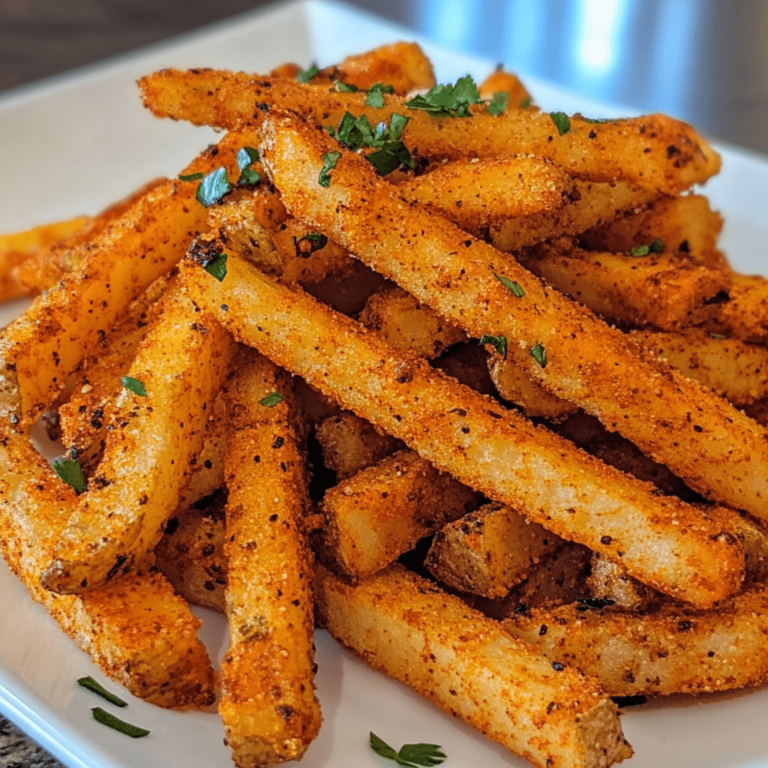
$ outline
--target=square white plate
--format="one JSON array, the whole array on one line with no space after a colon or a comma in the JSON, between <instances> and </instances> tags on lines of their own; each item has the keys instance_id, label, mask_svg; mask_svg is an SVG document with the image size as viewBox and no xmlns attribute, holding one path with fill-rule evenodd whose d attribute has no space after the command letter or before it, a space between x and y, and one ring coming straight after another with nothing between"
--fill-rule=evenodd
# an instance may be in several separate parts
<instances>
[{"instance_id":1,"label":"square white plate","mask_svg":"<svg viewBox=\"0 0 768 768\"><path fill-rule=\"evenodd\" d=\"M176 174L216 134L183 124L155 120L141 108L134 83L136 77L159 68L206 66L262 72L283 61L327 65L349 54L399 39L416 39L414 34L338 4L305 1L243 16L192 35L0 97L0 136L2 140L2 183L0 187L0 232L17 230L43 222L96 211L155 176ZM100 702L74 683L78 677L90 674L115 689L53 622L0 562L0 710L71 768L217 768L232 765L217 714L168 712L121 693L131 702L125 718L153 731L147 739L133 741L92 721L89 709ZM325 720L323 731L303 761L306 768L379 768L385 763L366 746L370 729L395 746L420 741L442 744L449 757L445 768L520 766L527 764L440 712L402 686L373 673L320 632L317 636L319 672L318 684ZM678 697L629 711L624 720L625 732L635 748L634 768L768 768L768 733L758 724L768 713L768 689L699 698ZM738 269L768 273L761 254L768 239L765 202L768 198L768 161L740 151L724 148L724 173L707 187L707 194L728 219L723 245ZM539 82L527 80L538 102L546 109L581 111L594 116L616 116L623 110L588 102ZM451 53L420 40L432 57L441 83L469 73L480 79L492 68L489 62ZM203 635L214 659L221 654L225 640L223 618L201 609L205 622ZM3 309L2 323L20 310L20 303Z\"/></svg>"}]
</instances>

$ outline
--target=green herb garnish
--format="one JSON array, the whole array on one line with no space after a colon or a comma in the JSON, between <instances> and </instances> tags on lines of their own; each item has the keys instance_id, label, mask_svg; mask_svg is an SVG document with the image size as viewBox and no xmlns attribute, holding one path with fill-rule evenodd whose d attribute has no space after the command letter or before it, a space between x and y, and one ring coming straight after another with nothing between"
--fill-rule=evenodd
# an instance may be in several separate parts
<instances>
[{"instance_id":1,"label":"green herb garnish","mask_svg":"<svg viewBox=\"0 0 768 768\"><path fill-rule=\"evenodd\" d=\"M501 336L483 335L480 340L480 345L489 344L495 348L505 360L507 356L507 340L505 336Z\"/></svg>"},{"instance_id":2,"label":"green herb garnish","mask_svg":"<svg viewBox=\"0 0 768 768\"><path fill-rule=\"evenodd\" d=\"M116 706L121 707L126 707L129 705L125 701L108 691L95 680L92 677L88 676L77 680L78 685L94 692Z\"/></svg>"},{"instance_id":3,"label":"green herb garnish","mask_svg":"<svg viewBox=\"0 0 768 768\"><path fill-rule=\"evenodd\" d=\"M339 152L329 152L322 155L323 165L317 181L321 187L330 187L331 179L330 172L336 165L341 155Z\"/></svg>"},{"instance_id":4,"label":"green herb garnish","mask_svg":"<svg viewBox=\"0 0 768 768\"><path fill-rule=\"evenodd\" d=\"M390 85L385 85L381 83L377 83L367 90L367 96L365 100L365 105L374 108L383 108L384 104L383 93L393 93L394 88Z\"/></svg>"},{"instance_id":5,"label":"green herb garnish","mask_svg":"<svg viewBox=\"0 0 768 768\"><path fill-rule=\"evenodd\" d=\"M630 255L634 257L641 257L649 255L652 252L658 254L663 251L663 244L657 237L652 243L635 247L630 251Z\"/></svg>"},{"instance_id":6,"label":"green herb garnish","mask_svg":"<svg viewBox=\"0 0 768 768\"><path fill-rule=\"evenodd\" d=\"M430 744L406 744L397 752L372 732L370 732L370 745L373 751L385 758L391 760L406 768L416 768L421 765L427 768L440 764L446 760L446 756L441 750L441 746Z\"/></svg>"},{"instance_id":7,"label":"green herb garnish","mask_svg":"<svg viewBox=\"0 0 768 768\"><path fill-rule=\"evenodd\" d=\"M272 392L260 401L260 405L267 407L273 407L283 401L282 395L278 392Z\"/></svg>"},{"instance_id":8,"label":"green herb garnish","mask_svg":"<svg viewBox=\"0 0 768 768\"><path fill-rule=\"evenodd\" d=\"M55 460L53 464L53 470L60 479L72 487L78 495L85 490L85 479L81 468L78 461L71 459L61 458Z\"/></svg>"},{"instance_id":9,"label":"green herb garnish","mask_svg":"<svg viewBox=\"0 0 768 768\"><path fill-rule=\"evenodd\" d=\"M307 258L313 253L323 248L327 245L328 239L326 236L319 233L310 233L299 239L293 238L296 255L300 258ZM308 249L301 246L305 241L308 245Z\"/></svg>"},{"instance_id":10,"label":"green herb garnish","mask_svg":"<svg viewBox=\"0 0 768 768\"><path fill-rule=\"evenodd\" d=\"M557 129L560 136L566 134L571 128L569 116L562 112L551 112L550 116Z\"/></svg>"},{"instance_id":11,"label":"green herb garnish","mask_svg":"<svg viewBox=\"0 0 768 768\"><path fill-rule=\"evenodd\" d=\"M525 109L531 106L531 97L529 96L522 99L519 106L520 109Z\"/></svg>"},{"instance_id":12,"label":"green herb garnish","mask_svg":"<svg viewBox=\"0 0 768 768\"><path fill-rule=\"evenodd\" d=\"M121 385L125 388L137 395L143 397L148 397L144 383L134 378L127 376L123 376L121 379Z\"/></svg>"},{"instance_id":13,"label":"green herb garnish","mask_svg":"<svg viewBox=\"0 0 768 768\"><path fill-rule=\"evenodd\" d=\"M494 95L488 106L488 113L494 116L498 116L505 112L508 106L509 94L505 92L499 92Z\"/></svg>"},{"instance_id":14,"label":"green herb garnish","mask_svg":"<svg viewBox=\"0 0 768 768\"><path fill-rule=\"evenodd\" d=\"M180 181L188 182L200 180L204 178L204 173L199 171L198 173L194 173L186 175L181 175L178 177Z\"/></svg>"},{"instance_id":15,"label":"green herb garnish","mask_svg":"<svg viewBox=\"0 0 768 768\"><path fill-rule=\"evenodd\" d=\"M531 355L542 368L545 368L547 364L547 360L546 351L543 345L539 341L530 351Z\"/></svg>"},{"instance_id":16,"label":"green herb garnish","mask_svg":"<svg viewBox=\"0 0 768 768\"><path fill-rule=\"evenodd\" d=\"M99 707L96 707L91 710L95 720L106 726L122 733L132 738L140 738L149 735L150 731L133 725L121 720L108 712Z\"/></svg>"},{"instance_id":17,"label":"green herb garnish","mask_svg":"<svg viewBox=\"0 0 768 768\"><path fill-rule=\"evenodd\" d=\"M197 201L207 208L214 204L220 203L224 196L231 192L231 186L228 177L226 168L222 166L204 176L197 190L196 195Z\"/></svg>"},{"instance_id":18,"label":"green herb garnish","mask_svg":"<svg viewBox=\"0 0 768 768\"><path fill-rule=\"evenodd\" d=\"M220 282L223 281L227 273L227 265L228 255L223 253L210 260L204 267L206 271Z\"/></svg>"},{"instance_id":19,"label":"green herb garnish","mask_svg":"<svg viewBox=\"0 0 768 768\"><path fill-rule=\"evenodd\" d=\"M342 81L336 81L334 85L337 92L346 93L359 92L360 89L356 86L352 84L345 83Z\"/></svg>"},{"instance_id":20,"label":"green herb garnish","mask_svg":"<svg viewBox=\"0 0 768 768\"><path fill-rule=\"evenodd\" d=\"M238 185L255 185L261 181L261 175L251 168L252 164L259 161L260 157L258 151L251 147L242 147L237 154L237 163L241 173L238 181Z\"/></svg>"},{"instance_id":21,"label":"green herb garnish","mask_svg":"<svg viewBox=\"0 0 768 768\"><path fill-rule=\"evenodd\" d=\"M409 101L405 102L405 106L411 109L427 111L436 116L471 117L469 107L480 102L480 97L478 89L470 75L459 79L454 85L437 85L433 87L424 95L418 95Z\"/></svg>"},{"instance_id":22,"label":"green herb garnish","mask_svg":"<svg viewBox=\"0 0 768 768\"><path fill-rule=\"evenodd\" d=\"M518 298L525 296L525 292L521 285L515 281L510 280L507 278L494 273L494 276L507 288L508 288L513 295Z\"/></svg>"},{"instance_id":23,"label":"green herb garnish","mask_svg":"<svg viewBox=\"0 0 768 768\"><path fill-rule=\"evenodd\" d=\"M380 122L374 130L365 114L357 117L346 111L333 135L353 152L367 146L378 150L366 156L381 176L386 175L402 165L412 169L414 163L409 151L400 138L407 123L410 118L396 113L392 114L388 123Z\"/></svg>"},{"instance_id":24,"label":"green herb garnish","mask_svg":"<svg viewBox=\"0 0 768 768\"><path fill-rule=\"evenodd\" d=\"M316 65L313 63L308 69L300 72L296 75L296 79L301 83L307 83L318 74L319 71Z\"/></svg>"}]
</instances>

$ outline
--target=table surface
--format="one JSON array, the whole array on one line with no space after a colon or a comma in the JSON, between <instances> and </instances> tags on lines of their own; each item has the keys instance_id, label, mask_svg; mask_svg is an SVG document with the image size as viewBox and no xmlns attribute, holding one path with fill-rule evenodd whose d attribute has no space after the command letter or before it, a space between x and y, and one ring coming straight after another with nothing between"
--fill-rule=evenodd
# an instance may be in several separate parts
<instances>
[{"instance_id":1,"label":"table surface","mask_svg":"<svg viewBox=\"0 0 768 768\"><path fill-rule=\"evenodd\" d=\"M713 138L768 154L768 46L765 37L768 26L768 0L503 0L354 0L350 3L401 23L448 47L499 61L512 70L556 83L593 99L622 104L636 111L664 111L691 122ZM99 0L0 0L0 93L233 16L267 3L253 0ZM59 764L0 715L0 765L6 768L61 768Z\"/></svg>"}]
</instances>

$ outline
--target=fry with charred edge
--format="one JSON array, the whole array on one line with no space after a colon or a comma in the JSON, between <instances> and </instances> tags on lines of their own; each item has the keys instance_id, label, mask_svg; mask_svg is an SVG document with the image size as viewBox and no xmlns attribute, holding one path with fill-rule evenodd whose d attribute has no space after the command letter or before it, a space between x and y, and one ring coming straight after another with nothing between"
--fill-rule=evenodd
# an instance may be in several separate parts
<instances>
[{"instance_id":1,"label":"fry with charred edge","mask_svg":"<svg viewBox=\"0 0 768 768\"><path fill-rule=\"evenodd\" d=\"M225 549L229 565L226 598L230 643L222 664L223 695L219 707L237 768L253 768L300 759L319 731L322 718L313 683L313 562L301 525L309 506L304 458L299 447L296 406L293 401L290 377L252 350L243 350L227 397L229 422L225 469L228 498L226 513L227 539ZM280 393L281 402L266 401L273 393Z\"/></svg>"},{"instance_id":2,"label":"fry with charred edge","mask_svg":"<svg viewBox=\"0 0 768 768\"><path fill-rule=\"evenodd\" d=\"M262 160L281 193L284 204L296 216L320 228L367 263L476 338L489 334L530 352L525 371L552 392L596 415L609 429L619 431L702 493L762 517L768 515L768 441L765 430L721 399L654 358L640 359L621 333L597 319L592 313L546 286L511 259L454 227L442 218L404 202L364 159L346 151L324 134L292 116L271 115L262 132ZM328 188L317 184L324 153L334 148L341 153ZM498 278L517 282L527 294L519 299Z\"/></svg>"},{"instance_id":3,"label":"fry with charred edge","mask_svg":"<svg viewBox=\"0 0 768 768\"><path fill-rule=\"evenodd\" d=\"M447 525L436 533L425 563L434 577L453 589L492 598L504 597L512 587L525 580L541 558L563 544L562 539L535 523L530 523L520 514L509 507L498 504L489 504Z\"/></svg>"},{"instance_id":4,"label":"fry with charred edge","mask_svg":"<svg viewBox=\"0 0 768 768\"><path fill-rule=\"evenodd\" d=\"M420 538L430 535L447 523L460 517L478 506L480 500L477 494L448 475L442 474L417 454L407 450L403 450L356 474L327 491L320 506L326 520L318 541L320 554L326 563L332 563L338 571L352 579L364 578L385 568L405 552L413 548Z\"/></svg>"},{"instance_id":5,"label":"fry with charred edge","mask_svg":"<svg viewBox=\"0 0 768 768\"><path fill-rule=\"evenodd\" d=\"M0 419L29 426L56 399L67 378L85 355L95 348L102 332L112 327L119 316L153 281L170 270L183 255L192 237L205 227L206 209L194 200L198 183L173 180L161 184L150 191L91 242L81 244L71 258L80 265L78 269L63 276L57 286L37 298L30 309L3 330L0 336ZM255 143L254 137L231 135L223 138L216 151L206 150L186 169L185 174L210 171L224 165L232 178L237 168L236 155L244 143Z\"/></svg>"},{"instance_id":6,"label":"fry with charred edge","mask_svg":"<svg viewBox=\"0 0 768 768\"><path fill-rule=\"evenodd\" d=\"M24 436L8 432L0 441L0 551L35 601L40 602L68 635L93 659L110 678L126 686L132 694L164 707L181 708L205 708L214 702L214 673L204 647L196 637L201 623L192 615L184 601L175 595L171 586L150 562L118 585L108 585L81 596L58 596L41 587L40 578L51 551L66 523L69 509L75 502L74 493L58 479Z\"/></svg>"},{"instance_id":7,"label":"fry with charred edge","mask_svg":"<svg viewBox=\"0 0 768 768\"><path fill-rule=\"evenodd\" d=\"M652 486L626 476L581 452L571 443L530 422L430 367L426 361L395 351L379 336L352 320L323 307L307 295L280 285L237 257L229 259L227 276L222 283L187 259L181 266L183 279L193 300L213 313L236 336L380 428L403 440L432 464L497 501L525 510L531 518L568 540L575 540L622 562L633 576L665 592L705 607L734 592L742 581L744 552L719 510L709 513L692 509L675 498L651 495Z\"/></svg>"},{"instance_id":8,"label":"fry with charred edge","mask_svg":"<svg viewBox=\"0 0 768 768\"><path fill-rule=\"evenodd\" d=\"M494 158L510 154L529 154L553 160L560 168L576 178L606 182L624 180L668 194L677 193L718 173L721 158L689 125L659 114L600 123L590 122L578 116L570 117L570 130L561 136L550 115L530 110L509 110L495 117L483 106L471 107L472 119L436 119L424 111L409 109L402 98L384 94L384 108L377 109L365 105L366 94L329 91L327 85L313 86L280 79L222 71L166 69L138 80L145 105L158 117L168 117L230 130L258 126L270 110L290 110L323 126L337 126L346 111L357 117L365 112L372 126L389 119L394 112L410 118L401 138L411 152L433 159L456 159L462 157Z\"/></svg>"},{"instance_id":9,"label":"fry with charred edge","mask_svg":"<svg viewBox=\"0 0 768 768\"><path fill-rule=\"evenodd\" d=\"M319 620L340 643L357 654L374 669L399 680L447 712L467 722L489 738L540 768L554 765L575 768L606 768L631 756L632 750L623 737L615 705L601 692L595 681L562 664L552 664L528 646L505 634L496 622L481 615L430 582L396 566L352 588L323 568L318 568L316 587Z\"/></svg>"},{"instance_id":10,"label":"fry with charred edge","mask_svg":"<svg viewBox=\"0 0 768 768\"><path fill-rule=\"evenodd\" d=\"M667 604L655 611L641 615L609 608L584 610L584 605L569 605L549 610L541 609L509 618L503 625L510 634L536 646L550 659L573 664L598 679L608 694L621 696L647 694L699 693L757 686L768 679L768 658L764 651L765 636L768 631L768 589L761 587L749 590L720 604L715 611L696 611L677 604Z\"/></svg>"},{"instance_id":11,"label":"fry with charred edge","mask_svg":"<svg viewBox=\"0 0 768 768\"><path fill-rule=\"evenodd\" d=\"M116 576L129 572L151 552L161 537L165 521L172 514L202 446L209 406L228 366L232 344L228 333L209 315L201 312L185 295L164 300L163 313L144 340L127 375L144 386L146 397L124 388L116 401L115 412L105 451L89 490L82 496L55 547L51 564L44 574L44 586L58 593L75 593L112 580Z\"/></svg>"}]
</instances>

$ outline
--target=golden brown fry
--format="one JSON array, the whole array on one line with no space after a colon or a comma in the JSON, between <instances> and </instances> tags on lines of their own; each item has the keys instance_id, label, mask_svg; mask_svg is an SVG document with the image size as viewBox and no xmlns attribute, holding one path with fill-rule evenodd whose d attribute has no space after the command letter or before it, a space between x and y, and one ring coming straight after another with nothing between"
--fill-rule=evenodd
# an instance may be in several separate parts
<instances>
[{"instance_id":1,"label":"golden brown fry","mask_svg":"<svg viewBox=\"0 0 768 768\"><path fill-rule=\"evenodd\" d=\"M335 472L339 481L349 478L362 470L375 464L404 447L402 443L388 435L377 432L371 424L349 412L344 412L330 417L318 424L315 434L322 449L324 462L326 466Z\"/></svg>"},{"instance_id":2,"label":"golden brown fry","mask_svg":"<svg viewBox=\"0 0 768 768\"><path fill-rule=\"evenodd\" d=\"M379 83L392 86L396 94L406 94L412 90L432 87L436 83L431 63L417 43L400 41L396 43L382 46L362 54L348 56L336 68L336 79L365 90Z\"/></svg>"},{"instance_id":3,"label":"golden brown fry","mask_svg":"<svg viewBox=\"0 0 768 768\"><path fill-rule=\"evenodd\" d=\"M353 588L320 567L316 587L320 621L338 641L361 657L371 667L401 681L451 714L464 720L490 738L539 767L566 765L576 768L605 768L633 754L622 734L615 705L602 694L593 680L564 665L553 666L528 646L503 633L498 624L397 565Z\"/></svg>"},{"instance_id":4,"label":"golden brown fry","mask_svg":"<svg viewBox=\"0 0 768 768\"><path fill-rule=\"evenodd\" d=\"M308 296L281 286L237 257L229 257L227 278L221 283L188 259L180 266L189 293L200 306L209 309L237 338L254 346L287 369L410 446L437 467L497 501L528 511L530 518L568 540L575 540L622 562L631 574L660 590L703 606L735 591L741 582L743 565L741 547L723 514L694 510L676 499L651 495L652 487L609 468L555 435L431 368L425 361L392 349L377 335L357 323L318 304Z\"/></svg>"},{"instance_id":5,"label":"golden brown fry","mask_svg":"<svg viewBox=\"0 0 768 768\"><path fill-rule=\"evenodd\" d=\"M420 538L431 534L475 508L480 501L477 494L448 475L441 473L412 451L403 450L365 469L325 493L321 506L326 522L318 540L320 554L326 563L332 563L335 569L351 579L364 578L385 568L405 552L413 548Z\"/></svg>"},{"instance_id":6,"label":"golden brown fry","mask_svg":"<svg viewBox=\"0 0 768 768\"><path fill-rule=\"evenodd\" d=\"M249 349L237 361L237 371L228 394L229 425L225 469L228 498L226 512L228 575L226 598L230 643L221 667L223 695L218 706L237 768L255 768L301 758L319 730L322 719L313 681L313 561L303 533L303 519L309 507L305 461L298 444L297 410L292 397L290 377ZM277 393L282 399L277 403L266 400Z\"/></svg>"},{"instance_id":7,"label":"golden brown fry","mask_svg":"<svg viewBox=\"0 0 768 768\"><path fill-rule=\"evenodd\" d=\"M508 109L530 107L532 99L531 95L517 76L513 73L504 70L500 64L478 87L481 99L492 99L496 93L506 93L508 97Z\"/></svg>"},{"instance_id":8,"label":"golden brown fry","mask_svg":"<svg viewBox=\"0 0 768 768\"><path fill-rule=\"evenodd\" d=\"M690 126L660 114L601 123L590 122L578 116L570 117L570 129L561 136L550 115L529 110L508 110L497 117L488 113L485 106L472 107L472 119L436 119L424 111L409 109L399 96L384 95L384 108L376 109L365 105L366 94L329 92L327 87L223 71L166 69L139 80L144 103L156 116L187 120L195 124L231 129L251 128L260 124L267 112L253 107L264 103L271 110L291 110L320 124L336 127L347 110L355 116L365 113L371 125L387 120L393 112L410 117L401 139L413 153L435 159L456 159L462 157L494 158L508 154L530 154L551 160L574 177L595 181L627 181L668 194L675 194L712 176L720 169L720 157Z\"/></svg>"},{"instance_id":9,"label":"golden brown fry","mask_svg":"<svg viewBox=\"0 0 768 768\"><path fill-rule=\"evenodd\" d=\"M304 221L311 222L444 317L453 321L477 339L488 333L530 352L526 372L550 391L598 416L609 429L623 433L653 458L663 462L697 490L759 516L768 515L768 443L765 430L716 396L653 358L640 360L623 335L598 320L594 315L542 283L513 261L437 216L404 203L361 157L345 151L325 134L291 116L271 115L262 132L262 158L288 209ZM322 155L330 150L342 153L332 172L329 188L316 183L323 165ZM526 293L519 299L499 278L518 283Z\"/></svg>"},{"instance_id":10,"label":"golden brown fry","mask_svg":"<svg viewBox=\"0 0 768 768\"><path fill-rule=\"evenodd\" d=\"M447 525L436 533L425 564L435 578L454 590L471 593L490 598L504 597L512 587L525 580L543 557L563 544L563 540L535 523L530 523L515 510L500 504L489 504Z\"/></svg>"},{"instance_id":11,"label":"golden brown fry","mask_svg":"<svg viewBox=\"0 0 768 768\"><path fill-rule=\"evenodd\" d=\"M729 291L730 301L720 306L718 315L703 326L708 331L735 338L750 343L766 344L768 340L768 280L762 276L749 276L731 273L732 285Z\"/></svg>"},{"instance_id":12,"label":"golden brown fry","mask_svg":"<svg viewBox=\"0 0 768 768\"><path fill-rule=\"evenodd\" d=\"M109 677L126 686L131 693L161 706L177 708L205 708L214 702L214 673L204 647L196 636L201 623L191 614L186 603L175 595L171 586L149 561L118 585L108 585L81 596L60 596L43 589L40 580L52 548L66 524L70 508L76 504L74 492L60 481L23 436L7 432L0 442L0 551L10 567L22 581L34 600L41 603L62 628L82 650L86 651Z\"/></svg>"},{"instance_id":13,"label":"golden brown fry","mask_svg":"<svg viewBox=\"0 0 768 768\"><path fill-rule=\"evenodd\" d=\"M756 588L723 602L714 611L697 611L678 604L664 604L656 611L642 615L609 609L597 610L582 610L585 606L564 606L550 610L536 610L510 618L503 625L512 635L537 646L548 659L578 666L587 674L594 675L609 694L621 696L647 694L699 693L755 686L768 679L768 658L764 652L764 639L768 629L768 589Z\"/></svg>"},{"instance_id":14,"label":"golden brown fry","mask_svg":"<svg viewBox=\"0 0 768 768\"><path fill-rule=\"evenodd\" d=\"M616 563L605 559L597 554L593 554L591 562L591 572L587 582L590 594L595 599L608 601L619 609L641 612L647 612L651 607L660 603L661 599L660 595L631 577Z\"/></svg>"},{"instance_id":15,"label":"golden brown fry","mask_svg":"<svg viewBox=\"0 0 768 768\"><path fill-rule=\"evenodd\" d=\"M44 578L46 588L61 593L80 592L112 580L116 575L129 572L152 551L162 535L164 523L172 514L202 447L210 403L226 372L231 351L230 335L209 315L202 312L185 296L164 300L162 315L145 338L127 375L145 386L146 397L124 388L117 400L113 422L101 462L86 494L82 496L55 548L53 558Z\"/></svg>"}]
</instances>

